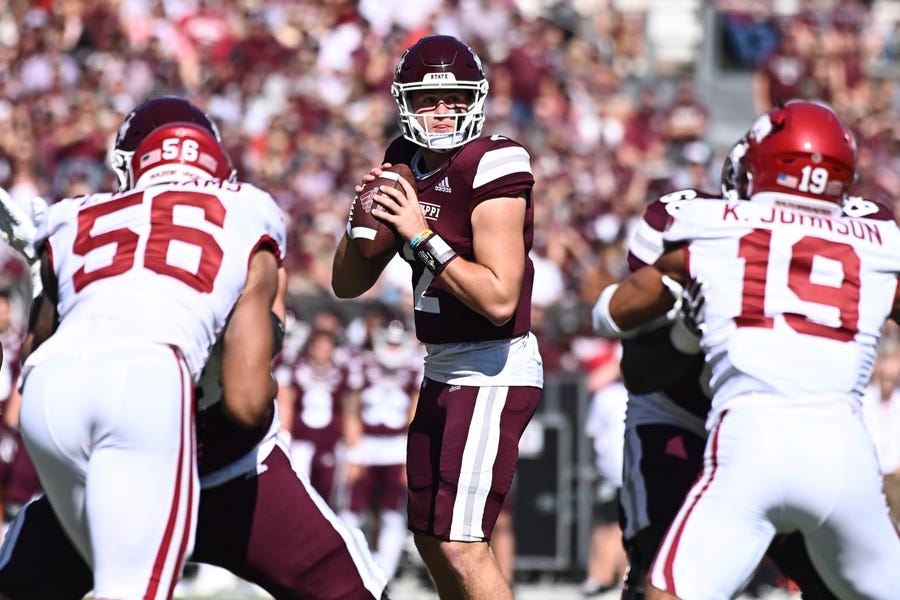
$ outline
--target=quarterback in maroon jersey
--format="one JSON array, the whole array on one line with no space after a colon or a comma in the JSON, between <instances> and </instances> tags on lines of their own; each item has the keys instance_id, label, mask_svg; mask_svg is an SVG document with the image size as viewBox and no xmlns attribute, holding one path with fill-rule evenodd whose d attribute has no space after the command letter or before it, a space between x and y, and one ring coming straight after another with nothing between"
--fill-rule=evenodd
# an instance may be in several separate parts
<instances>
[{"instance_id":1,"label":"quarterback in maroon jersey","mask_svg":"<svg viewBox=\"0 0 900 600\"><path fill-rule=\"evenodd\" d=\"M528 253L533 241L533 178L529 153L523 146L504 136L480 137L485 117L483 110L489 85L479 56L455 37L436 35L422 38L403 54L395 72L392 93L398 105L402 134L387 147L383 163L406 163L417 177L415 187L403 180L401 189L381 189L383 210L375 213L398 232L398 252L412 266L416 335L426 345L425 378L409 434L407 462L408 488L408 525L441 596L502 600L513 598L488 545L500 507L510 487L517 460L518 439L536 409L543 384L542 363L535 338L530 332L530 302L534 272ZM336 248L331 285L339 298L354 298L371 288L394 253L365 260L347 235ZM362 180L371 182L382 170L376 166Z\"/></svg>"}]
</instances>

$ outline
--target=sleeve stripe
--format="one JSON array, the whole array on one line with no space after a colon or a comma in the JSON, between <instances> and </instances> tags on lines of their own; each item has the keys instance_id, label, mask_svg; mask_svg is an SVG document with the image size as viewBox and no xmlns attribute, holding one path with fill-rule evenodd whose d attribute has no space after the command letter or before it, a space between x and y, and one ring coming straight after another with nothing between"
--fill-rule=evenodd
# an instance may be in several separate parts
<instances>
[{"instance_id":1,"label":"sleeve stripe","mask_svg":"<svg viewBox=\"0 0 900 600\"><path fill-rule=\"evenodd\" d=\"M636 228L629 244L629 251L637 258L646 264L653 264L663 253L663 233L650 226L646 221L642 219Z\"/></svg>"},{"instance_id":2,"label":"sleeve stripe","mask_svg":"<svg viewBox=\"0 0 900 600\"><path fill-rule=\"evenodd\" d=\"M509 174L521 172L532 174L530 163L530 157L527 151L521 146L514 146L489 151L484 154L479 163L473 183L473 190Z\"/></svg>"}]
</instances>

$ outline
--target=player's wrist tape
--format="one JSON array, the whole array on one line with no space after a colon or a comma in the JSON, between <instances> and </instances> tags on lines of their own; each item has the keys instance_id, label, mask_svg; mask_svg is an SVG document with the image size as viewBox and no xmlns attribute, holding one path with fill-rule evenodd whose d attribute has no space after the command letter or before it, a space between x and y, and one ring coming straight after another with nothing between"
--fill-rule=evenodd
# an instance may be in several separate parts
<instances>
[{"instance_id":1,"label":"player's wrist tape","mask_svg":"<svg viewBox=\"0 0 900 600\"><path fill-rule=\"evenodd\" d=\"M431 229L426 229L423 231L411 240L410 240L408 244L411 249L415 249L416 246L428 236L434 233Z\"/></svg>"},{"instance_id":2,"label":"player's wrist tape","mask_svg":"<svg viewBox=\"0 0 900 600\"><path fill-rule=\"evenodd\" d=\"M437 234L432 232L413 247L415 256L434 276L438 276L451 261L455 259L459 255Z\"/></svg>"},{"instance_id":3,"label":"player's wrist tape","mask_svg":"<svg viewBox=\"0 0 900 600\"><path fill-rule=\"evenodd\" d=\"M644 324L628 329L622 329L612 318L609 307L612 296L620 285L616 283L605 287L591 311L592 325L595 333L602 337L623 339L630 338L658 329L669 324L671 320L667 314L657 317Z\"/></svg>"},{"instance_id":4,"label":"player's wrist tape","mask_svg":"<svg viewBox=\"0 0 900 600\"><path fill-rule=\"evenodd\" d=\"M609 305L611 297L619 286L617 282L603 289L591 312L592 324L594 332L603 337L612 338L617 338L622 337L622 331L613 320L609 312Z\"/></svg>"},{"instance_id":5,"label":"player's wrist tape","mask_svg":"<svg viewBox=\"0 0 900 600\"><path fill-rule=\"evenodd\" d=\"M661 280L662 284L665 286L672 296L674 301L673 306L667 313L670 320L674 320L681 310L682 302L683 286L678 282L666 275L662 275Z\"/></svg>"}]
</instances>

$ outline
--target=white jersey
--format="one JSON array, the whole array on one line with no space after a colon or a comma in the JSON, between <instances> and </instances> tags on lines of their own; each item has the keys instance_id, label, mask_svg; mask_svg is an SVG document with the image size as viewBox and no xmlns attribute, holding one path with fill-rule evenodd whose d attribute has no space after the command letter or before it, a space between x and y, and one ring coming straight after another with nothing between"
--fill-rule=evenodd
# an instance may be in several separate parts
<instances>
[{"instance_id":1,"label":"white jersey","mask_svg":"<svg viewBox=\"0 0 900 600\"><path fill-rule=\"evenodd\" d=\"M666 243L687 243L690 276L702 282L706 305L701 346L712 369L713 419L734 397L751 393L775 394L788 400L857 402L869 379L881 328L891 311L897 291L900 268L900 232L895 222L884 214L875 203L853 198L844 207L794 196L767 193L755 195L751 201L694 200L682 205L664 236Z\"/></svg>"},{"instance_id":2,"label":"white jersey","mask_svg":"<svg viewBox=\"0 0 900 600\"><path fill-rule=\"evenodd\" d=\"M34 365L56 346L91 343L106 344L144 342L172 345L180 349L196 382L211 349L246 282L249 260L260 246L270 246L280 261L283 257L286 236L282 213L271 195L247 183L204 180L151 186L117 194L97 194L65 200L51 206L38 231L37 244L47 243L51 252L53 267L59 282L59 330L27 361Z\"/></svg>"}]
</instances>

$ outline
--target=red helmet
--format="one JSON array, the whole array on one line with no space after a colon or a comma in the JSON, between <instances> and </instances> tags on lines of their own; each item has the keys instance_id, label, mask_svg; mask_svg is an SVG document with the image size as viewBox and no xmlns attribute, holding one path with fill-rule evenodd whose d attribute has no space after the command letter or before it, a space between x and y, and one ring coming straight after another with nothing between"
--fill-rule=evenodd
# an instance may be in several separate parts
<instances>
[{"instance_id":1,"label":"red helmet","mask_svg":"<svg viewBox=\"0 0 900 600\"><path fill-rule=\"evenodd\" d=\"M856 160L856 141L851 131L829 107L815 102L793 100L757 118L748 133L730 151L723 168L722 179L723 192L745 198L764 191L788 193L838 203L842 202L855 178Z\"/></svg>"},{"instance_id":2,"label":"red helmet","mask_svg":"<svg viewBox=\"0 0 900 600\"><path fill-rule=\"evenodd\" d=\"M209 131L215 138L217 143L221 144L221 138L215 125L201 109L186 99L175 96L162 96L148 100L134 109L124 120L117 133L111 153L112 167L116 175L120 191L131 189L137 180L130 171L132 158L139 144L152 132L162 125L173 123L193 123ZM233 178L233 173L227 178Z\"/></svg>"},{"instance_id":3,"label":"red helmet","mask_svg":"<svg viewBox=\"0 0 900 600\"><path fill-rule=\"evenodd\" d=\"M195 123L185 122L176 122L160 126L145 136L134 152L128 165L132 187L136 187L195 178L204 179L214 178L228 179L233 172L227 153L210 130Z\"/></svg>"},{"instance_id":4,"label":"red helmet","mask_svg":"<svg viewBox=\"0 0 900 600\"><path fill-rule=\"evenodd\" d=\"M419 145L433 150L444 151L461 146L480 135L484 122L484 105L489 86L480 58L469 46L454 37L445 35L434 35L422 38L405 52L397 65L391 90L399 109L401 129L405 138ZM424 89L456 89L465 91L470 96L466 111L455 113L456 123L455 132L451 135L428 132L424 116L416 114L410 103L409 92Z\"/></svg>"}]
</instances>

